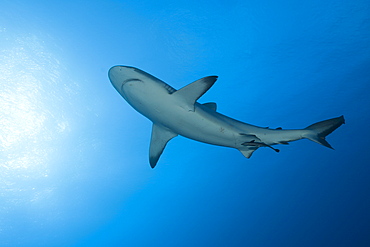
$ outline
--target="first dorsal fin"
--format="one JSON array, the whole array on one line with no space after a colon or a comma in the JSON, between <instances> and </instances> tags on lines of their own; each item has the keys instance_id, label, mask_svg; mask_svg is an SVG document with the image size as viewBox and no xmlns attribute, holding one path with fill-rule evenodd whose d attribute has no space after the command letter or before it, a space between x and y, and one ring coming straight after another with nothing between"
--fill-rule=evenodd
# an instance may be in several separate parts
<instances>
[{"instance_id":1,"label":"first dorsal fin","mask_svg":"<svg viewBox=\"0 0 370 247\"><path fill-rule=\"evenodd\" d=\"M217 111L217 104L213 102L207 102L209 103L205 103L201 105L205 106L210 109L214 111Z\"/></svg>"},{"instance_id":2,"label":"first dorsal fin","mask_svg":"<svg viewBox=\"0 0 370 247\"><path fill-rule=\"evenodd\" d=\"M177 134L173 132L169 129L163 126L155 124L153 124L152 131L149 155L150 166L153 168L155 167L168 141L177 136Z\"/></svg>"},{"instance_id":3,"label":"first dorsal fin","mask_svg":"<svg viewBox=\"0 0 370 247\"><path fill-rule=\"evenodd\" d=\"M193 82L173 93L174 97L179 97L182 102L181 106L189 111L194 111L195 107L194 105L197 100L206 92L209 90L216 81L218 77L216 76L207 76L209 77L205 77Z\"/></svg>"}]
</instances>

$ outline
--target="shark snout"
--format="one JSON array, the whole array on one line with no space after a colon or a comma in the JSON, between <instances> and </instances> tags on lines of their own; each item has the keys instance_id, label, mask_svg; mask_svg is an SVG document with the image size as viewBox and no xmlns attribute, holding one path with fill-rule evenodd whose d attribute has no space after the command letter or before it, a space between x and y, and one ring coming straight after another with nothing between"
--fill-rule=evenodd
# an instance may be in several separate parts
<instances>
[{"instance_id":1,"label":"shark snout","mask_svg":"<svg viewBox=\"0 0 370 247\"><path fill-rule=\"evenodd\" d=\"M111 82L116 89L119 90L125 82L132 80L135 75L136 71L135 73L134 68L126 66L115 66L111 68L108 73L108 76Z\"/></svg>"},{"instance_id":2,"label":"shark snout","mask_svg":"<svg viewBox=\"0 0 370 247\"><path fill-rule=\"evenodd\" d=\"M121 66L115 66L111 68L108 73L108 76L112 83L115 81L124 79L126 73L125 72L125 67Z\"/></svg>"},{"instance_id":3,"label":"shark snout","mask_svg":"<svg viewBox=\"0 0 370 247\"><path fill-rule=\"evenodd\" d=\"M119 66L117 66L110 68L110 69L108 73L108 76L111 82L116 89L118 88L117 86L119 81L120 75L119 77L120 71L120 70Z\"/></svg>"}]
</instances>

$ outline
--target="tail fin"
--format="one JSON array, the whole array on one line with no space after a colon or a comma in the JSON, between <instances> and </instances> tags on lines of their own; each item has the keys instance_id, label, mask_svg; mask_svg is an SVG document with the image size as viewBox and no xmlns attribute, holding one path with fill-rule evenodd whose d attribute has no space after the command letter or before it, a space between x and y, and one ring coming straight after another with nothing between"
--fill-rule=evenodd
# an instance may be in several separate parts
<instances>
[{"instance_id":1,"label":"tail fin","mask_svg":"<svg viewBox=\"0 0 370 247\"><path fill-rule=\"evenodd\" d=\"M310 140L320 144L329 148L333 149L331 145L325 140L325 137L331 133L340 126L345 123L344 116L339 116L341 117L334 118L327 120L322 121L311 125L305 128L305 130L312 130L303 136Z\"/></svg>"}]
</instances>

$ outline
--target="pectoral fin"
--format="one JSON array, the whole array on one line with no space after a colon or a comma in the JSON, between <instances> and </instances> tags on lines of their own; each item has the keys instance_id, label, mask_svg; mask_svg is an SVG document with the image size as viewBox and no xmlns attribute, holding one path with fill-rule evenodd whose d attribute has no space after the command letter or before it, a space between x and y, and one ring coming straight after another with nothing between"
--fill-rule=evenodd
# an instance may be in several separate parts
<instances>
[{"instance_id":1,"label":"pectoral fin","mask_svg":"<svg viewBox=\"0 0 370 247\"><path fill-rule=\"evenodd\" d=\"M163 126L155 124L153 124L152 131L150 147L149 154L149 159L150 165L153 169L155 167L167 143L173 138L177 136L177 134L173 132L169 129Z\"/></svg>"},{"instance_id":2,"label":"pectoral fin","mask_svg":"<svg viewBox=\"0 0 370 247\"><path fill-rule=\"evenodd\" d=\"M216 76L209 76L200 79L189 84L175 92L173 94L174 97L179 97L182 102L181 106L189 111L194 111L194 105L197 100L206 92L209 90L216 81L218 77Z\"/></svg>"}]
</instances>

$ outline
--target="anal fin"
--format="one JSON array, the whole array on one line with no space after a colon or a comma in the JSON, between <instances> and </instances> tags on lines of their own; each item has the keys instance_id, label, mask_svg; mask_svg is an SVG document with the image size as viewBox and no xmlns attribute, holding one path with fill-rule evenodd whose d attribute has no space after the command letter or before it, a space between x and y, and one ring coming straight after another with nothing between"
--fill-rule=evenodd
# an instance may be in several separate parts
<instances>
[{"instance_id":1,"label":"anal fin","mask_svg":"<svg viewBox=\"0 0 370 247\"><path fill-rule=\"evenodd\" d=\"M249 158L252 156L253 152L257 150L259 148L254 146L248 146L250 147L246 147L238 150L243 154L244 157Z\"/></svg>"}]
</instances>

